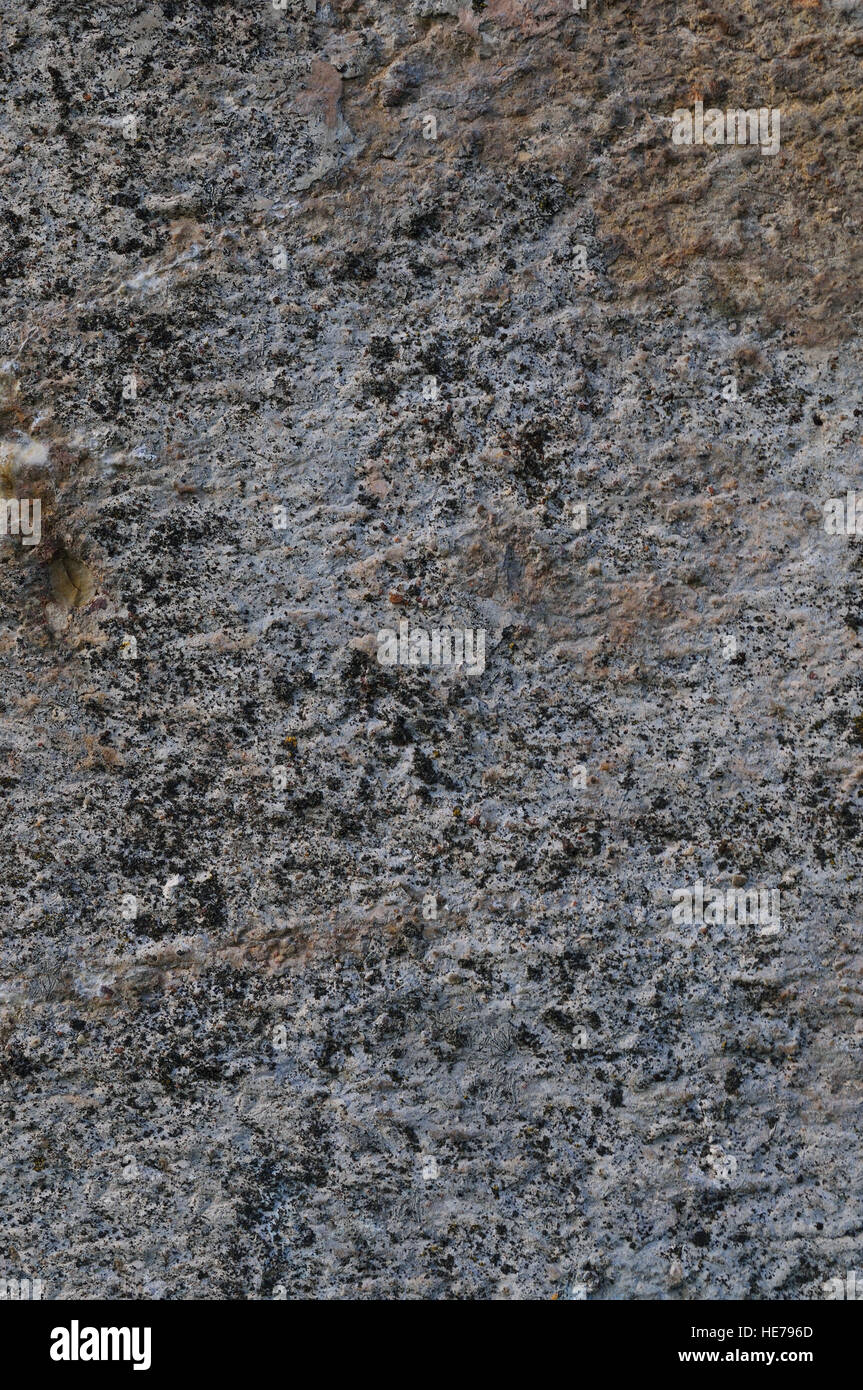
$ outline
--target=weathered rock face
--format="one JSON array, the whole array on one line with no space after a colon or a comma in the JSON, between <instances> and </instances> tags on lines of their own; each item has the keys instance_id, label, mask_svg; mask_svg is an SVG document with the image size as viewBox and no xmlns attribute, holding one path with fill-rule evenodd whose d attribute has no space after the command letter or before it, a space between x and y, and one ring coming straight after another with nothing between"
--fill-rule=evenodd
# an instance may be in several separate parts
<instances>
[{"instance_id":1,"label":"weathered rock face","mask_svg":"<svg viewBox=\"0 0 863 1390\"><path fill-rule=\"evenodd\" d=\"M861 789L860 544L823 504L860 488L860 10L848 0L735 7L524 0L135 4L36 1L2 20L3 319L0 484L9 534L0 547L0 775L3 827L0 1083L3 1205L0 1276L42 1278L48 1298L810 1298L863 1261L858 1152L863 1038L859 894ZM779 110L782 146L674 144L674 111ZM474 660L431 667L421 633L469 629ZM382 629L414 636L415 665L378 661ZM738 913L754 889L779 894L779 913Z\"/></svg>"}]
</instances>

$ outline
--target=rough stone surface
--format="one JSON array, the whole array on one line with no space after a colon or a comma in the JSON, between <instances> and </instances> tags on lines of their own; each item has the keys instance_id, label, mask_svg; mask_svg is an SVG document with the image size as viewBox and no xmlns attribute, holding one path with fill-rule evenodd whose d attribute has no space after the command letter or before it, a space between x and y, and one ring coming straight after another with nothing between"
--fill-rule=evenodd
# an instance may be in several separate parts
<instances>
[{"instance_id":1,"label":"rough stone surface","mask_svg":"<svg viewBox=\"0 0 863 1390\"><path fill-rule=\"evenodd\" d=\"M823 502L861 487L860 240L863 18L851 0L772 0L714 11L699 3L424 0L148 3L33 0L0 16L0 198L3 202L0 492L42 501L40 544L0 543L0 776L4 849L0 887L0 1278L42 1277L48 1298L809 1299L863 1261L859 1150L863 1013L859 891L863 757L859 541L824 531ZM486 630L485 672L380 665L375 634L401 621ZM781 109L782 149L673 146L671 112L696 102ZM781 930L673 921L673 892L694 883L781 891Z\"/></svg>"}]
</instances>

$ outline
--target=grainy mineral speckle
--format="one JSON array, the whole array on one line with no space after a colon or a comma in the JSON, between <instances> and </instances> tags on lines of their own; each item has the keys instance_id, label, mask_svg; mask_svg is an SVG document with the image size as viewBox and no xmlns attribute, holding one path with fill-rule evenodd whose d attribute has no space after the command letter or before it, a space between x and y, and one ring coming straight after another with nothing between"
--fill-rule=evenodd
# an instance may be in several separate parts
<instances>
[{"instance_id":1,"label":"grainy mineral speckle","mask_svg":"<svg viewBox=\"0 0 863 1390\"><path fill-rule=\"evenodd\" d=\"M860 371L861 11L846 0L770 0L715 13L697 3L542 0L262 0L110 3L106 0L8 2L0 19L0 501L40 500L41 534L0 540L0 1191L0 1278L40 1277L54 1299L821 1299L826 1281L863 1263L859 1153L863 1016L860 894L863 727L860 540L824 529L824 502L863 487ZM781 148L674 145L671 113L696 105L781 110ZM482 629L485 667L380 664L377 632ZM674 893L694 885L781 893L781 927L673 919Z\"/></svg>"}]
</instances>

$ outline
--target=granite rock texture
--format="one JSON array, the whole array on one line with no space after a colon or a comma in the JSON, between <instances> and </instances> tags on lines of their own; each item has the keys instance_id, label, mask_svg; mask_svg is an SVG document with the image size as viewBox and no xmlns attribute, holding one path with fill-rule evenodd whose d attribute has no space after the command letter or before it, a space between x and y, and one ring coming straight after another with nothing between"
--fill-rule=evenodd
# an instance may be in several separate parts
<instances>
[{"instance_id":1,"label":"granite rock texture","mask_svg":"<svg viewBox=\"0 0 863 1390\"><path fill-rule=\"evenodd\" d=\"M563 0L109 3L6 0L0 16L0 493L41 503L39 544L0 541L0 1192L0 1278L42 1278L49 1299L787 1299L824 1297L825 1282L863 1263L859 1146L863 1033L860 867L863 742L861 543L824 530L824 501L861 487L860 248L863 17L851 0L573 5ZM673 145L671 112L695 104L781 110L782 150ZM375 634L399 624L484 630L485 671L379 664ZM673 920L674 892L695 884L781 892L781 927Z\"/></svg>"}]
</instances>

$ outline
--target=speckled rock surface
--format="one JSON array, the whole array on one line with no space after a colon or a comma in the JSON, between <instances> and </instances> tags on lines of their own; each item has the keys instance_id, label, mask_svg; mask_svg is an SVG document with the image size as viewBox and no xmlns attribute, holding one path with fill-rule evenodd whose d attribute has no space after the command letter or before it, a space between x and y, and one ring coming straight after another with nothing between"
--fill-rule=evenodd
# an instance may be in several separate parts
<instances>
[{"instance_id":1,"label":"speckled rock surface","mask_svg":"<svg viewBox=\"0 0 863 1390\"><path fill-rule=\"evenodd\" d=\"M719 14L697 3L575 6L562 0L106 3L5 2L1 17L0 493L41 503L39 544L0 540L0 1124L0 1279L42 1278L48 1299L810 1299L863 1262L859 1148L863 1025L860 876L862 743L860 540L824 529L824 501L862 489L859 242L863 19L847 0L741 4ZM782 150L673 145L672 111L696 103L781 110ZM379 664L376 633L399 626L484 630L485 671ZM780 927L674 920L675 893L694 885L780 891Z\"/></svg>"}]
</instances>

